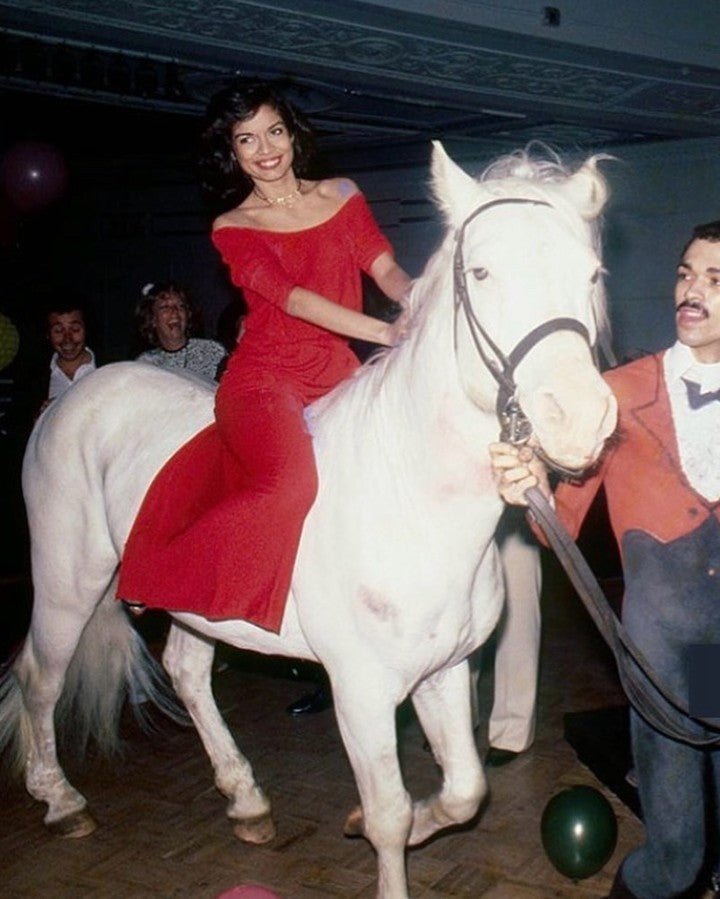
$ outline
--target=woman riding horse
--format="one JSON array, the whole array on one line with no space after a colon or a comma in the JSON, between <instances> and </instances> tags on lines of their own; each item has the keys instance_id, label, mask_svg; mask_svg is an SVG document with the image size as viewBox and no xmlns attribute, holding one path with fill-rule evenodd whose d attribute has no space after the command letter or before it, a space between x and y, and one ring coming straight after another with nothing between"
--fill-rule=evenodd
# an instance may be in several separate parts
<instances>
[{"instance_id":1,"label":"woman riding horse","mask_svg":"<svg viewBox=\"0 0 720 899\"><path fill-rule=\"evenodd\" d=\"M205 184L220 199L237 203L215 220L211 239L229 268L234 285L242 288L249 308L243 337L226 368L215 402L215 424L202 433L155 481L127 543L117 594L136 608L138 604L197 612L212 619L243 618L276 632L280 628L303 524L318 490L312 442L304 420L303 408L356 371L360 362L348 345L348 337L393 347L407 328L404 315L392 324L362 314L361 270L367 272L387 296L401 303L410 287L410 278L394 260L391 246L379 230L357 185L345 178L315 181L304 177L314 141L312 131L299 112L269 84L235 82L212 98L204 141Z\"/></svg>"}]
</instances>

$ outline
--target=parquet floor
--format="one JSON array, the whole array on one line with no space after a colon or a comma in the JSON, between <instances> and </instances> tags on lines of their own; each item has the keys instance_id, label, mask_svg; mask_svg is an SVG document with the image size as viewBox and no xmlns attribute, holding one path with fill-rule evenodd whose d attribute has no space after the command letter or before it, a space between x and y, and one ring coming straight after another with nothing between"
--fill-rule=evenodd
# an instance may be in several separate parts
<instances>
[{"instance_id":1,"label":"parquet floor","mask_svg":"<svg viewBox=\"0 0 720 899\"><path fill-rule=\"evenodd\" d=\"M64 840L48 835L42 823L43 809L17 784L3 783L0 823L0 896L10 899L80 899L84 897L139 899L182 897L212 899L235 885L261 883L284 899L373 899L376 859L365 840L343 838L341 831L346 814L356 802L356 792L331 711L293 720L284 707L312 684L293 676L290 662L275 663L222 649L216 659L215 690L226 719L274 803L278 837L266 847L253 847L238 843L224 814L224 800L213 787L210 768L195 731L160 722L157 734L142 734L129 717L123 728L127 751L117 759L65 759L69 777L86 796L99 828L83 840ZM563 713L618 704L622 699L610 655L552 562L546 569L538 735L533 748L507 767L488 771L490 796L473 825L442 835L408 854L411 895L417 899L464 897L471 899L534 899L600 897L606 893L620 858L642 839L642 824L580 764L563 737ZM619 821L619 840L614 856L602 871L575 884L555 871L542 850L539 822L548 799L562 788L581 783L593 785L607 794ZM401 757L409 789L415 797L433 790L438 776L413 716L403 708L399 713ZM492 688L491 672L485 669L481 681L481 714L488 713ZM0 583L0 615L9 608ZM482 726L477 739L484 753L486 738Z\"/></svg>"}]
</instances>

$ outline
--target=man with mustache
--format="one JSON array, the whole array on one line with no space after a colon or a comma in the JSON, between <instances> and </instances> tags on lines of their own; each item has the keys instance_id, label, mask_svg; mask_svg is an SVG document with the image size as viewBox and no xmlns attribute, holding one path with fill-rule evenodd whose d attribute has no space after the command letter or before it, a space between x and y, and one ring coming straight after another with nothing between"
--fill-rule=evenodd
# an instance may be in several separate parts
<instances>
[{"instance_id":1,"label":"man with mustache","mask_svg":"<svg viewBox=\"0 0 720 899\"><path fill-rule=\"evenodd\" d=\"M62 297L51 303L47 310L47 336L53 351L49 367L49 382L46 396L39 410L43 411L51 401L64 393L75 383L83 377L96 369L95 353L87 346L87 329L83 302L76 297L70 296Z\"/></svg>"},{"instance_id":2,"label":"man with mustache","mask_svg":"<svg viewBox=\"0 0 720 899\"><path fill-rule=\"evenodd\" d=\"M720 718L720 444L720 224L719 220L697 226L680 256L675 291L676 342L670 347L605 374L619 402L618 433L595 470L581 482L561 482L553 495L557 514L575 537L600 485L605 488L611 525L621 551L625 585L622 616L626 630L652 665L665 689L681 699L693 717ZM720 858L717 820L720 815L720 750L665 737L631 707L632 745L647 840L624 859L607 899L667 899L692 893ZM523 505L525 489L538 484L550 496L546 471L529 448L497 444L490 448L500 492L506 501ZM682 715L682 724L699 739L717 738L719 734ZM699 649L704 651L705 678L697 676ZM696 707L700 695L704 708Z\"/></svg>"}]
</instances>

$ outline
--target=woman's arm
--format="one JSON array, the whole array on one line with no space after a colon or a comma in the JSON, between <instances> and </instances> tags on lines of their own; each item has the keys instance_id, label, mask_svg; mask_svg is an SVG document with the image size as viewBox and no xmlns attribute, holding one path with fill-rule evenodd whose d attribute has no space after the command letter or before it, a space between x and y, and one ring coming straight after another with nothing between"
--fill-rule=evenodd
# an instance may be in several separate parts
<instances>
[{"instance_id":1,"label":"woman's arm","mask_svg":"<svg viewBox=\"0 0 720 899\"><path fill-rule=\"evenodd\" d=\"M380 290L388 297L404 306L406 305L406 298L412 284L412 279L397 263L390 253L384 251L375 260L370 268L370 274Z\"/></svg>"},{"instance_id":2,"label":"woman's arm","mask_svg":"<svg viewBox=\"0 0 720 899\"><path fill-rule=\"evenodd\" d=\"M398 327L399 322L389 323L344 307L302 287L295 287L290 291L285 311L290 315L347 337L354 338L387 346L395 346L405 333L405 326Z\"/></svg>"}]
</instances>

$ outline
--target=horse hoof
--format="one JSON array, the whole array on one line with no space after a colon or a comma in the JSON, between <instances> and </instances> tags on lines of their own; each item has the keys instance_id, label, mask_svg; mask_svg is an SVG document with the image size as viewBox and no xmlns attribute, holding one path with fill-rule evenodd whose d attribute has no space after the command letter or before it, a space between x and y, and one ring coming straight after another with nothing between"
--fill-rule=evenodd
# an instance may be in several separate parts
<instances>
[{"instance_id":1,"label":"horse hoof","mask_svg":"<svg viewBox=\"0 0 720 899\"><path fill-rule=\"evenodd\" d=\"M364 836L364 820L361 806L356 806L349 814L346 820L343 830L344 835L348 837L359 837Z\"/></svg>"},{"instance_id":2,"label":"horse hoof","mask_svg":"<svg viewBox=\"0 0 720 899\"><path fill-rule=\"evenodd\" d=\"M244 842L257 845L261 845L272 841L276 835L276 829L270 813L259 817L240 820L236 818L233 829L235 836Z\"/></svg>"},{"instance_id":3,"label":"horse hoof","mask_svg":"<svg viewBox=\"0 0 720 899\"><path fill-rule=\"evenodd\" d=\"M96 824L91 816L88 812L83 810L72 814L47 824L48 829L53 835L68 839L76 839L84 837L96 830Z\"/></svg>"}]
</instances>

